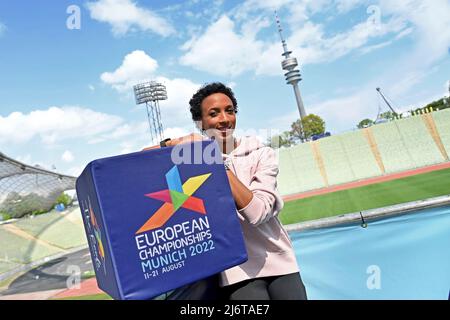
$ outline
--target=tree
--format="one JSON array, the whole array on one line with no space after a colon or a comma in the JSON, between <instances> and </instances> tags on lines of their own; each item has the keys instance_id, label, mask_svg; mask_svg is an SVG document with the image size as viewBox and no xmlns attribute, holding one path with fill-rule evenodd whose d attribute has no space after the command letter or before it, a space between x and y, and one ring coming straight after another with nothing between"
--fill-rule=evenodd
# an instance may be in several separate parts
<instances>
[{"instance_id":1,"label":"tree","mask_svg":"<svg viewBox=\"0 0 450 320\"><path fill-rule=\"evenodd\" d=\"M63 192L62 192L58 197L55 202L55 206L57 204L64 204L65 207L69 206L72 202L74 200L68 195Z\"/></svg>"},{"instance_id":2,"label":"tree","mask_svg":"<svg viewBox=\"0 0 450 320\"><path fill-rule=\"evenodd\" d=\"M309 114L309 115L305 117L301 120L300 119L295 122L291 125L291 129L290 133L293 139L303 141L308 140L314 135L323 134L325 131L325 123L323 119L318 116L313 114Z\"/></svg>"},{"instance_id":3,"label":"tree","mask_svg":"<svg viewBox=\"0 0 450 320\"><path fill-rule=\"evenodd\" d=\"M289 131L286 131L282 133L283 134L273 136L269 139L268 143L272 148L289 147L295 144L294 140Z\"/></svg>"},{"instance_id":4,"label":"tree","mask_svg":"<svg viewBox=\"0 0 450 320\"><path fill-rule=\"evenodd\" d=\"M374 124L374 121L370 119L365 119L361 121L360 122L357 126L357 128L361 129L370 127L371 126Z\"/></svg>"},{"instance_id":5,"label":"tree","mask_svg":"<svg viewBox=\"0 0 450 320\"><path fill-rule=\"evenodd\" d=\"M47 198L43 196L33 192L25 195L21 195L15 191L11 191L7 196L3 203L2 210L5 212L10 214L12 218L20 218L28 214L35 212L48 211L51 207L51 203L48 202ZM50 198L53 196L51 194L47 196Z\"/></svg>"},{"instance_id":6,"label":"tree","mask_svg":"<svg viewBox=\"0 0 450 320\"><path fill-rule=\"evenodd\" d=\"M445 109L450 107L450 100L448 97L447 99L443 98L442 99L435 101L425 106L424 109L432 108L433 112L434 111Z\"/></svg>"},{"instance_id":7,"label":"tree","mask_svg":"<svg viewBox=\"0 0 450 320\"><path fill-rule=\"evenodd\" d=\"M398 115L397 113L393 113L392 111L387 111L383 113L378 116L382 119L385 119L390 121L395 120Z\"/></svg>"}]
</instances>

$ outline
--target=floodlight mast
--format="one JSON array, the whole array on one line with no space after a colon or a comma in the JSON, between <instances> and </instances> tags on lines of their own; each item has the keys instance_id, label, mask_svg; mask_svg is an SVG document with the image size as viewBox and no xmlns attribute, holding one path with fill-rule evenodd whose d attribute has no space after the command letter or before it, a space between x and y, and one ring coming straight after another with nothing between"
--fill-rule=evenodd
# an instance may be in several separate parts
<instances>
[{"instance_id":1,"label":"floodlight mast","mask_svg":"<svg viewBox=\"0 0 450 320\"><path fill-rule=\"evenodd\" d=\"M167 100L167 93L166 88L163 84L153 81L142 83L134 86L134 91L136 103L138 105L145 103L146 107L148 121L150 134L151 136L152 142L156 142L164 139L163 131L163 127L161 119L161 114L160 110L159 101L163 100Z\"/></svg>"},{"instance_id":2,"label":"floodlight mast","mask_svg":"<svg viewBox=\"0 0 450 320\"><path fill-rule=\"evenodd\" d=\"M380 95L385 102L393 113L394 115L398 114L396 112L386 98L381 91L380 87L376 88L376 90Z\"/></svg>"},{"instance_id":3,"label":"floodlight mast","mask_svg":"<svg viewBox=\"0 0 450 320\"><path fill-rule=\"evenodd\" d=\"M450 104L450 79L448 82L448 95L449 93L447 100L447 104Z\"/></svg>"}]
</instances>

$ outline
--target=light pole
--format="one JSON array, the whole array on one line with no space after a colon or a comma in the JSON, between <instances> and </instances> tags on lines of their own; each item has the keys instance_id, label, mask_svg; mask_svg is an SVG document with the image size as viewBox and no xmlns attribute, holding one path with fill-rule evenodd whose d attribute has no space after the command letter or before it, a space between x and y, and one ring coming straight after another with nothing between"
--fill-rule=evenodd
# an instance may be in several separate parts
<instances>
[{"instance_id":1,"label":"light pole","mask_svg":"<svg viewBox=\"0 0 450 320\"><path fill-rule=\"evenodd\" d=\"M161 114L160 112L159 101L163 100L167 100L167 93L166 88L163 84L153 81L142 83L134 86L134 91L136 103L138 105L145 103L146 107L148 121L151 138L153 142L163 139L163 126L161 120Z\"/></svg>"}]
</instances>

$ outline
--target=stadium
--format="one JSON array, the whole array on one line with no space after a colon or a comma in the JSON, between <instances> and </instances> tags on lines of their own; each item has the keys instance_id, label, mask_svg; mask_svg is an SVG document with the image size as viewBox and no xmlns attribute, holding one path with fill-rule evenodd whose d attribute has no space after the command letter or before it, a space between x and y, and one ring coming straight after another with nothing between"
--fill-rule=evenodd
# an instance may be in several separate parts
<instances>
[{"instance_id":1,"label":"stadium","mask_svg":"<svg viewBox=\"0 0 450 320\"><path fill-rule=\"evenodd\" d=\"M279 213L272 208L279 202L265 203L265 211L253 225L276 221L278 234L269 232L255 241L273 244L285 237L291 251L290 264L297 262L309 300L450 300L450 82L447 75L450 68L450 4L447 0L425 1L351 1L176 1L172 3L137 0L93 0L71 4L26 3L29 12L39 13L32 19L23 15L23 2L0 3L0 44L3 48L0 63L2 91L0 125L0 300L105 300L142 298L142 287L147 286L149 300L186 300L202 279L198 275L218 276L245 262L241 211L250 204L239 206L232 186L226 152L205 133L203 102L211 95L206 95L196 104L193 94L208 83L235 92L237 97L218 91L230 101L221 116L238 118L241 129L270 132L267 137L256 136L265 150L276 153L276 176L266 194L281 194L283 206ZM176 164L169 143L198 135L203 140L188 144ZM190 148L202 151L206 144L219 162L191 162ZM283 253L276 245L271 250L265 248L261 270L270 258ZM217 126L212 113L209 125L227 135L236 123ZM257 198L248 185L243 187L250 200ZM176 273L183 286L171 285ZM178 171L177 165L189 166L189 172ZM251 165L262 171L259 157ZM252 170L250 165L240 167L246 174ZM233 151L239 146L233 132ZM241 182L234 170L234 184Z\"/></svg>"},{"instance_id":2,"label":"stadium","mask_svg":"<svg viewBox=\"0 0 450 320\"><path fill-rule=\"evenodd\" d=\"M448 109L381 124L349 133L340 134L278 150L280 167L279 188L285 200L285 207L281 214L281 220L292 234L294 245L299 252L298 259L303 267L305 282L313 299L413 299L446 298L448 294L445 278L445 265L428 272L419 296L403 283L383 283L388 289L379 291L348 286L352 279L346 279L339 267L339 259L348 259L348 277L355 271L363 278L367 268L373 264L383 269L383 277L405 278L404 272L414 272L435 266L437 255L445 254L445 243L449 222L450 186L449 182L450 170L450 109ZM89 258L80 212L75 201L61 212L52 206L60 192L74 188L75 178L28 166L1 155L0 170L2 197L0 212L13 216L38 210L51 212L25 219L9 219L0 225L1 242L11 244L3 247L0 259L2 296L48 296L56 299L77 296L103 299L108 297L95 286L95 278ZM63 267L70 256L78 257L85 264L77 271L81 276L79 289L66 289L67 271ZM402 261L397 255L411 250L411 240L414 248L422 248ZM354 267L370 256L371 263L357 271ZM399 260L397 265L389 267L385 259L395 256ZM408 264L408 259L414 259L414 267ZM346 280L346 289L338 290ZM61 263L58 271L52 265ZM323 279L325 274L334 280ZM49 274L50 270L58 274Z\"/></svg>"}]
</instances>

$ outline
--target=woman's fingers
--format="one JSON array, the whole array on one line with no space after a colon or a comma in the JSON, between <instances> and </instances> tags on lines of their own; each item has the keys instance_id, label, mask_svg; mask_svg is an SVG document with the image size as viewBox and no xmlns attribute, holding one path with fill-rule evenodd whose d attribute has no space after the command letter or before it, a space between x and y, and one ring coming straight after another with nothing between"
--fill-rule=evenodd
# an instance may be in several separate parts
<instances>
[{"instance_id":1,"label":"woman's fingers","mask_svg":"<svg viewBox=\"0 0 450 320\"><path fill-rule=\"evenodd\" d=\"M166 142L167 146L173 146L184 143L189 143L197 141L203 141L203 136L199 134L193 133L190 134L179 138L175 138L170 140ZM141 150L143 151L159 148L159 144L155 146L147 147Z\"/></svg>"},{"instance_id":2,"label":"woman's fingers","mask_svg":"<svg viewBox=\"0 0 450 320\"><path fill-rule=\"evenodd\" d=\"M158 148L160 147L156 145L156 146L147 147L141 150L141 151L145 151Z\"/></svg>"},{"instance_id":3,"label":"woman's fingers","mask_svg":"<svg viewBox=\"0 0 450 320\"><path fill-rule=\"evenodd\" d=\"M201 135L193 133L192 133L188 135L180 138L178 139L178 143L174 143L176 144L183 143L189 143L197 141L202 141L203 139Z\"/></svg>"},{"instance_id":4,"label":"woman's fingers","mask_svg":"<svg viewBox=\"0 0 450 320\"><path fill-rule=\"evenodd\" d=\"M199 134L196 133L192 133L191 136L193 137L193 141L203 141L203 136Z\"/></svg>"}]
</instances>

